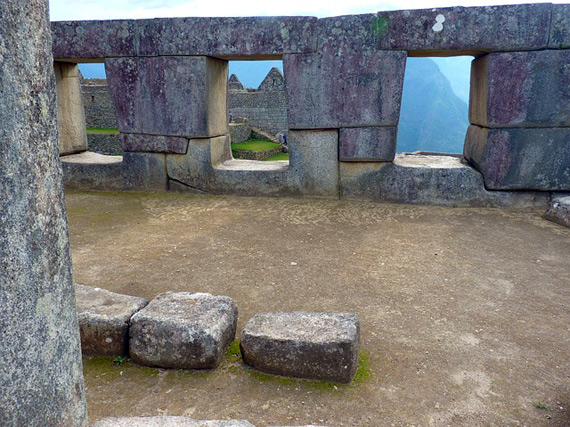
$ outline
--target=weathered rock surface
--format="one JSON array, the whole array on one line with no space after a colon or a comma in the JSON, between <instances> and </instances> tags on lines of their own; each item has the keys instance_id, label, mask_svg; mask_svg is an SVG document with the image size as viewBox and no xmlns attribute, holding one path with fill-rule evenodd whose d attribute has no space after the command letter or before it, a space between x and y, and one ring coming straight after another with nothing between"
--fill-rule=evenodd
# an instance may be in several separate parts
<instances>
[{"instance_id":1,"label":"weathered rock surface","mask_svg":"<svg viewBox=\"0 0 570 427\"><path fill-rule=\"evenodd\" d=\"M123 150L130 152L145 152L168 153L172 153L185 154L188 149L188 138L155 135L133 134L121 134L121 139Z\"/></svg>"},{"instance_id":2,"label":"weathered rock surface","mask_svg":"<svg viewBox=\"0 0 570 427\"><path fill-rule=\"evenodd\" d=\"M318 52L310 54L283 55L283 63L287 85L287 110L290 129L317 129L368 126L397 126L400 110L406 53L398 51L378 51L374 45L375 38L373 30L375 14L321 19L318 23L319 39Z\"/></svg>"},{"instance_id":3,"label":"weathered rock surface","mask_svg":"<svg viewBox=\"0 0 570 427\"><path fill-rule=\"evenodd\" d=\"M118 190L123 189L122 164L122 156L109 156L87 151L81 153L61 157L61 161L63 169L64 183L66 189L114 190Z\"/></svg>"},{"instance_id":4,"label":"weathered rock surface","mask_svg":"<svg viewBox=\"0 0 570 427\"><path fill-rule=\"evenodd\" d=\"M553 198L553 199L544 216L547 219L562 225L570 228L570 196L565 196L567 197Z\"/></svg>"},{"instance_id":5,"label":"weathered rock surface","mask_svg":"<svg viewBox=\"0 0 570 427\"><path fill-rule=\"evenodd\" d=\"M471 124L494 128L509 127L570 127L570 65L570 50L545 50L530 52L493 53L475 59L472 64L471 105L469 117Z\"/></svg>"},{"instance_id":6,"label":"weathered rock surface","mask_svg":"<svg viewBox=\"0 0 570 427\"><path fill-rule=\"evenodd\" d=\"M166 166L166 158L165 154L157 153L125 152L123 158L121 166L123 188L127 189L140 190L163 191L167 189L168 180Z\"/></svg>"},{"instance_id":7,"label":"weathered rock surface","mask_svg":"<svg viewBox=\"0 0 570 427\"><path fill-rule=\"evenodd\" d=\"M343 128L339 130L339 161L393 161L396 152L397 138L397 127L368 127L366 128Z\"/></svg>"},{"instance_id":8,"label":"weathered rock surface","mask_svg":"<svg viewBox=\"0 0 570 427\"><path fill-rule=\"evenodd\" d=\"M195 420L181 416L156 416L154 417L145 417L105 418L94 423L91 427L255 427L246 420Z\"/></svg>"},{"instance_id":9,"label":"weathered rock surface","mask_svg":"<svg viewBox=\"0 0 570 427\"><path fill-rule=\"evenodd\" d=\"M552 191L570 191L570 128L533 128L489 129L471 125L468 129L464 149L464 154L469 163L482 173L486 188L494 190L529 190Z\"/></svg>"},{"instance_id":10,"label":"weathered rock surface","mask_svg":"<svg viewBox=\"0 0 570 427\"><path fill-rule=\"evenodd\" d=\"M391 201L401 203L452 206L509 206L522 207L535 206L544 207L548 202L548 193L524 192L486 191L482 175L463 161L459 156L407 153L396 155L393 163L340 162L340 197Z\"/></svg>"},{"instance_id":11,"label":"weathered rock surface","mask_svg":"<svg viewBox=\"0 0 570 427\"><path fill-rule=\"evenodd\" d=\"M282 53L301 53L314 51L316 46L316 36L314 30L318 19L313 17L292 17L281 17L169 18L165 19L98 21L61 21L52 23L53 49L55 59L75 60L79 62L112 57L122 57L172 55L215 56L236 59L243 57L262 59L278 58Z\"/></svg>"},{"instance_id":12,"label":"weathered rock surface","mask_svg":"<svg viewBox=\"0 0 570 427\"><path fill-rule=\"evenodd\" d=\"M121 356L128 354L128 338L129 320L133 315L148 304L147 299L114 293L100 288L75 284L77 311L81 336L81 346L83 355L104 356Z\"/></svg>"},{"instance_id":13,"label":"weathered rock surface","mask_svg":"<svg viewBox=\"0 0 570 427\"><path fill-rule=\"evenodd\" d=\"M373 28L378 40L379 49L401 49L410 51L410 56L433 56L438 53L477 54L493 51L517 51L545 49L548 44L552 4L527 4L521 5L474 7L467 8L463 7L378 12Z\"/></svg>"},{"instance_id":14,"label":"weathered rock surface","mask_svg":"<svg viewBox=\"0 0 570 427\"><path fill-rule=\"evenodd\" d=\"M304 195L316 195L332 197L338 197L338 130L314 131L307 131L290 131L288 136L290 157L289 178L293 193Z\"/></svg>"},{"instance_id":15,"label":"weathered rock surface","mask_svg":"<svg viewBox=\"0 0 570 427\"><path fill-rule=\"evenodd\" d=\"M262 371L279 375L351 383L359 364L360 335L359 322L356 315L344 313L275 312L255 315L244 328L241 337L241 349L244 362Z\"/></svg>"},{"instance_id":16,"label":"weathered rock surface","mask_svg":"<svg viewBox=\"0 0 570 427\"><path fill-rule=\"evenodd\" d=\"M106 67L109 89L113 99L120 131L126 133L187 137L207 137L228 134L228 120L226 112L226 98L228 62L214 58L173 56L171 57L137 58L114 58L106 60Z\"/></svg>"},{"instance_id":17,"label":"weathered rock surface","mask_svg":"<svg viewBox=\"0 0 570 427\"><path fill-rule=\"evenodd\" d=\"M570 4L556 4L552 6L552 18L549 42L549 48L554 49L559 49L570 48Z\"/></svg>"},{"instance_id":18,"label":"weathered rock surface","mask_svg":"<svg viewBox=\"0 0 570 427\"><path fill-rule=\"evenodd\" d=\"M87 150L87 144L86 123L81 90L79 69L76 64L72 64L59 62L55 62L54 66L56 81L56 94L58 114L59 147L61 155L73 154Z\"/></svg>"},{"instance_id":19,"label":"weathered rock surface","mask_svg":"<svg viewBox=\"0 0 570 427\"><path fill-rule=\"evenodd\" d=\"M55 81L49 27L48 2L44 0L2 0L0 4L0 95L0 353L2 357L0 368L0 423L4 426L85 426L87 422L86 405L82 369L79 331L76 314L61 166L59 160Z\"/></svg>"},{"instance_id":20,"label":"weathered rock surface","mask_svg":"<svg viewBox=\"0 0 570 427\"><path fill-rule=\"evenodd\" d=\"M238 310L232 299L226 296L218 296L202 293L190 293L186 292L174 293L169 292L158 296L131 318L129 347L131 358L138 364L168 368L204 369L217 367L228 347L235 337Z\"/></svg>"}]
</instances>

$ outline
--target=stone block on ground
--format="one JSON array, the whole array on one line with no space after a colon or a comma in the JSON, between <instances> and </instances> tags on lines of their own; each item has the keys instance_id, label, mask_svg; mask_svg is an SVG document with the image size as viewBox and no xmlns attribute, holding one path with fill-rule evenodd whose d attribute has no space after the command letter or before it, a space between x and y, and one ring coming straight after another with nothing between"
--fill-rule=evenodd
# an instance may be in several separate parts
<instances>
[{"instance_id":1,"label":"stone block on ground","mask_svg":"<svg viewBox=\"0 0 570 427\"><path fill-rule=\"evenodd\" d=\"M409 51L409 56L436 56L440 54L479 54L491 51L517 51L546 49L548 42L552 4L526 4L524 5L438 8L418 10L408 10L381 12L377 14L373 29L377 36L379 49L401 49Z\"/></svg>"},{"instance_id":2,"label":"stone block on ground","mask_svg":"<svg viewBox=\"0 0 570 427\"><path fill-rule=\"evenodd\" d=\"M570 4L554 4L552 11L552 18L549 42L549 48L554 49L563 49L570 48Z\"/></svg>"},{"instance_id":3,"label":"stone block on ground","mask_svg":"<svg viewBox=\"0 0 570 427\"><path fill-rule=\"evenodd\" d=\"M317 53L284 55L283 64L286 77L288 125L290 129L318 129L367 126L397 126L399 118L406 56L405 51L380 51L374 46L375 40L372 29L375 21L375 14L322 19L318 21L319 41Z\"/></svg>"},{"instance_id":4,"label":"stone block on ground","mask_svg":"<svg viewBox=\"0 0 570 427\"><path fill-rule=\"evenodd\" d=\"M165 154L157 153L139 153L125 152L121 166L122 173L123 187L129 190L141 190L162 191L167 189L167 183L168 179L166 165L166 158Z\"/></svg>"},{"instance_id":5,"label":"stone block on ground","mask_svg":"<svg viewBox=\"0 0 570 427\"><path fill-rule=\"evenodd\" d=\"M356 373L359 361L360 337L359 321L355 314L341 313L276 312L255 315L244 328L241 337L241 349L244 362L261 371L286 376L350 383Z\"/></svg>"},{"instance_id":6,"label":"stone block on ground","mask_svg":"<svg viewBox=\"0 0 570 427\"><path fill-rule=\"evenodd\" d=\"M551 191L570 191L570 128L532 128L490 129L471 125L468 129L464 147L464 155L471 165L481 172L484 178L486 188L494 190L528 190Z\"/></svg>"},{"instance_id":7,"label":"stone block on ground","mask_svg":"<svg viewBox=\"0 0 570 427\"><path fill-rule=\"evenodd\" d=\"M570 228L570 195L565 197L554 197L544 216L548 220L555 222L564 226Z\"/></svg>"},{"instance_id":8,"label":"stone block on ground","mask_svg":"<svg viewBox=\"0 0 570 427\"><path fill-rule=\"evenodd\" d=\"M93 190L119 190L123 189L122 156L109 156L88 151L80 153L60 157L63 171L63 180L66 189Z\"/></svg>"},{"instance_id":9,"label":"stone block on ground","mask_svg":"<svg viewBox=\"0 0 570 427\"><path fill-rule=\"evenodd\" d=\"M450 206L545 207L548 202L548 193L538 192L486 191L482 175L456 155L439 155L415 153L403 153L397 155L392 163L356 162L340 162L340 193L342 198L368 199L410 204L420 204Z\"/></svg>"},{"instance_id":10,"label":"stone block on ground","mask_svg":"<svg viewBox=\"0 0 570 427\"><path fill-rule=\"evenodd\" d=\"M343 128L339 130L339 161L393 161L396 152L397 132L397 127L366 127L364 128Z\"/></svg>"},{"instance_id":11,"label":"stone block on ground","mask_svg":"<svg viewBox=\"0 0 570 427\"><path fill-rule=\"evenodd\" d=\"M99 154L117 156L122 156L124 153L122 148L121 139L119 134L88 134L88 147L91 152L94 152Z\"/></svg>"},{"instance_id":12,"label":"stone block on ground","mask_svg":"<svg viewBox=\"0 0 570 427\"><path fill-rule=\"evenodd\" d=\"M123 150L130 152L144 152L167 153L185 154L187 151L189 142L188 138L157 135L131 134L121 134L121 139Z\"/></svg>"},{"instance_id":13,"label":"stone block on ground","mask_svg":"<svg viewBox=\"0 0 570 427\"><path fill-rule=\"evenodd\" d=\"M129 320L133 315L148 304L148 299L114 293L100 288L76 284L76 302L81 338L81 346L83 355L102 356L122 356L128 354L128 338Z\"/></svg>"},{"instance_id":14,"label":"stone block on ground","mask_svg":"<svg viewBox=\"0 0 570 427\"><path fill-rule=\"evenodd\" d=\"M155 416L153 417L130 417L120 418L112 417L102 419L94 423L91 427L254 427L254 425L244 420L195 420L187 417L179 416Z\"/></svg>"},{"instance_id":15,"label":"stone block on ground","mask_svg":"<svg viewBox=\"0 0 570 427\"><path fill-rule=\"evenodd\" d=\"M172 56L170 57L134 58L113 58L105 60L109 90L114 102L119 128L122 133L128 133L188 137L207 137L228 134L228 120L226 112L226 94L228 65L227 61L205 57L192 57Z\"/></svg>"},{"instance_id":16,"label":"stone block on ground","mask_svg":"<svg viewBox=\"0 0 570 427\"><path fill-rule=\"evenodd\" d=\"M293 192L304 195L317 195L333 197L338 197L338 130L316 131L309 130L307 131L290 131L288 137L290 158L289 179Z\"/></svg>"},{"instance_id":17,"label":"stone block on ground","mask_svg":"<svg viewBox=\"0 0 570 427\"><path fill-rule=\"evenodd\" d=\"M130 329L130 356L135 362L143 365L167 368L200 369L214 368L218 366L226 350L235 337L238 310L232 299L226 296L215 296L210 294L182 292L176 293L169 292L158 296L131 318Z\"/></svg>"},{"instance_id":18,"label":"stone block on ground","mask_svg":"<svg viewBox=\"0 0 570 427\"><path fill-rule=\"evenodd\" d=\"M476 59L472 64L471 102L469 115L470 123L490 128L515 127L570 127L570 65L570 50L544 50L542 51L528 52L492 53Z\"/></svg>"}]
</instances>

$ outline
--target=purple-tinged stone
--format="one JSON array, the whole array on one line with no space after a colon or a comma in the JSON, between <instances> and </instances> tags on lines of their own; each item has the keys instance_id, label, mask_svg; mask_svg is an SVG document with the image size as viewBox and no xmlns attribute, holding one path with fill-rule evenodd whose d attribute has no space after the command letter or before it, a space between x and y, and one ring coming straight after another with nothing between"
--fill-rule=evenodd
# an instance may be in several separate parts
<instances>
[{"instance_id":1,"label":"purple-tinged stone","mask_svg":"<svg viewBox=\"0 0 570 427\"><path fill-rule=\"evenodd\" d=\"M552 49L561 49L570 48L570 4L554 4L552 11L552 18L549 42L548 47Z\"/></svg>"},{"instance_id":2,"label":"purple-tinged stone","mask_svg":"<svg viewBox=\"0 0 570 427\"><path fill-rule=\"evenodd\" d=\"M453 54L458 55L478 54L494 51L516 51L545 49L548 44L552 4L527 4L523 5L473 7L459 7L431 9L378 12L374 26L379 49L400 49L407 50L410 56L437 56Z\"/></svg>"},{"instance_id":3,"label":"purple-tinged stone","mask_svg":"<svg viewBox=\"0 0 570 427\"><path fill-rule=\"evenodd\" d=\"M570 128L529 128L489 129L472 125L468 128L464 148L464 155L471 165L481 172L484 178L485 188L493 190L529 190L552 191L570 191Z\"/></svg>"},{"instance_id":4,"label":"purple-tinged stone","mask_svg":"<svg viewBox=\"0 0 570 427\"><path fill-rule=\"evenodd\" d=\"M362 128L341 128L339 131L339 161L392 161L395 157L397 137L397 127L364 127Z\"/></svg>"},{"instance_id":5,"label":"purple-tinged stone","mask_svg":"<svg viewBox=\"0 0 570 427\"><path fill-rule=\"evenodd\" d=\"M511 127L570 127L570 50L545 50L533 52L492 53L476 59L472 64L471 104L469 117L472 124L494 128Z\"/></svg>"},{"instance_id":6,"label":"purple-tinged stone","mask_svg":"<svg viewBox=\"0 0 570 427\"><path fill-rule=\"evenodd\" d=\"M121 134L121 139L123 150L133 152L145 152L168 153L184 154L187 152L189 142L188 138L155 135L135 134Z\"/></svg>"}]
</instances>

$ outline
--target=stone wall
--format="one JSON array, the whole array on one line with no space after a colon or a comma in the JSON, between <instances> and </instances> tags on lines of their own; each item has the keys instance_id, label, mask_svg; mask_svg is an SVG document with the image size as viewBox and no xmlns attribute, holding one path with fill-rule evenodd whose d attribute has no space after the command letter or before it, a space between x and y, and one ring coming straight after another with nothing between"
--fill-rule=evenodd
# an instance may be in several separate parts
<instances>
[{"instance_id":1,"label":"stone wall","mask_svg":"<svg viewBox=\"0 0 570 427\"><path fill-rule=\"evenodd\" d=\"M86 127L103 128L118 128L117 121L114 105L108 90L106 79L84 79L82 82L83 103L85 111Z\"/></svg>"},{"instance_id":2,"label":"stone wall","mask_svg":"<svg viewBox=\"0 0 570 427\"><path fill-rule=\"evenodd\" d=\"M522 5L394 11L319 19L308 17L211 18L60 22L52 23L54 57L66 62L104 61L125 149L123 183L126 188L162 190L174 187L216 193L340 196L423 203L434 199L441 204L508 204L515 200L539 200L535 193L570 191L570 56L570 5L529 4ZM408 56L449 56L473 54L469 131L465 139L464 159L442 159L435 156L397 158L395 152L405 64ZM290 165L232 160L229 147L226 95L228 85L239 94L240 105L230 103L231 114L261 115L277 127L284 120L280 112L257 111L259 105L282 110L285 103ZM242 92L238 81L228 81L228 60L282 59L286 80L282 88L269 79L255 92Z\"/></svg>"},{"instance_id":3,"label":"stone wall","mask_svg":"<svg viewBox=\"0 0 570 427\"><path fill-rule=\"evenodd\" d=\"M235 118L247 118L252 125L267 131L274 135L287 130L287 122L286 99L285 91L273 91L269 92L257 91L236 91L232 90L228 92L228 112Z\"/></svg>"}]
</instances>

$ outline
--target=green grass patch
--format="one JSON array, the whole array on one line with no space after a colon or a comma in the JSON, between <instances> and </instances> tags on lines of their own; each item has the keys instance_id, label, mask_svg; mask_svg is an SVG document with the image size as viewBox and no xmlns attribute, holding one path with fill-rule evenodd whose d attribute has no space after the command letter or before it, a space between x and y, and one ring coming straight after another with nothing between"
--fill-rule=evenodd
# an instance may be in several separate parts
<instances>
[{"instance_id":1,"label":"green grass patch","mask_svg":"<svg viewBox=\"0 0 570 427\"><path fill-rule=\"evenodd\" d=\"M231 149L237 151L243 150L255 152L271 150L275 149L280 148L280 144L274 143L270 141L266 140L258 139L250 139L242 143L237 143L231 144Z\"/></svg>"},{"instance_id":2,"label":"green grass patch","mask_svg":"<svg viewBox=\"0 0 570 427\"><path fill-rule=\"evenodd\" d=\"M554 410L552 408L542 403L538 402L531 402L531 405L535 408L541 410L545 410L550 411Z\"/></svg>"},{"instance_id":3,"label":"green grass patch","mask_svg":"<svg viewBox=\"0 0 570 427\"><path fill-rule=\"evenodd\" d=\"M264 161L270 161L289 160L289 153L279 153L277 154L272 156L268 158L264 159Z\"/></svg>"},{"instance_id":4,"label":"green grass patch","mask_svg":"<svg viewBox=\"0 0 570 427\"><path fill-rule=\"evenodd\" d=\"M115 128L92 128L88 127L86 131L88 135L89 134L119 134L119 129Z\"/></svg>"},{"instance_id":5,"label":"green grass patch","mask_svg":"<svg viewBox=\"0 0 570 427\"><path fill-rule=\"evenodd\" d=\"M236 339L229 347L227 351L226 352L226 359L231 363L235 363L240 362L242 358L241 354L240 345L240 339Z\"/></svg>"}]
</instances>

